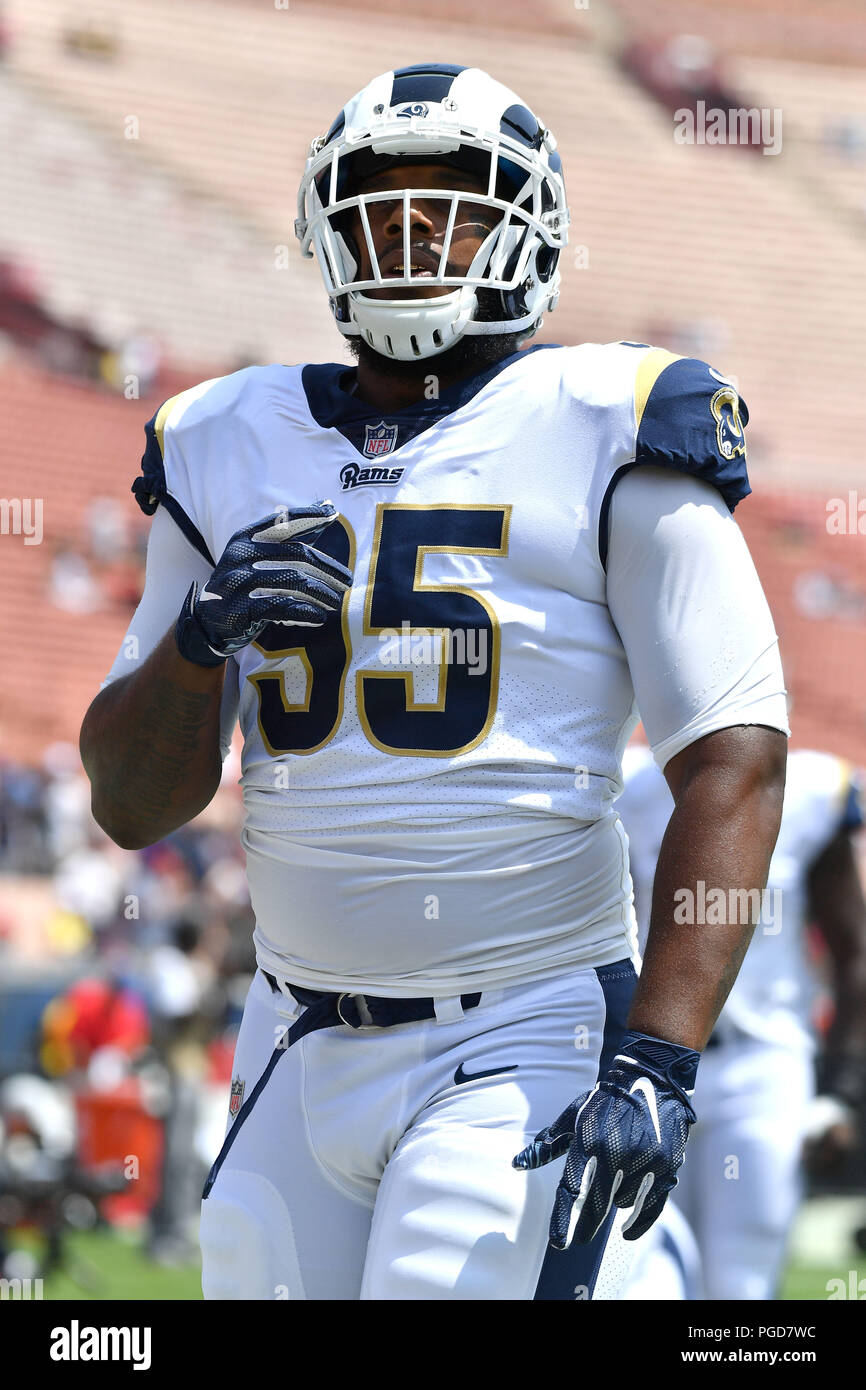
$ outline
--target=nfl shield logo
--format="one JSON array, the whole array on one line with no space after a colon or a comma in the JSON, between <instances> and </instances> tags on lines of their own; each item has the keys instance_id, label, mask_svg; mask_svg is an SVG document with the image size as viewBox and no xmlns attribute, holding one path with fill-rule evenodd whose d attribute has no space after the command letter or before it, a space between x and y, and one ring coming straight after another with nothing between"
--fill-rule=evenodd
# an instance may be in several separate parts
<instances>
[{"instance_id":1,"label":"nfl shield logo","mask_svg":"<svg viewBox=\"0 0 866 1390\"><path fill-rule=\"evenodd\" d=\"M366 436L363 451L365 457L375 458L387 454L395 448L398 430L398 425L388 425L382 420L377 426L366 425L365 430Z\"/></svg>"},{"instance_id":2,"label":"nfl shield logo","mask_svg":"<svg viewBox=\"0 0 866 1390\"><path fill-rule=\"evenodd\" d=\"M231 1085L229 1110L231 1118L235 1118L241 1109L245 1087L245 1082L238 1077L232 1080Z\"/></svg>"}]
</instances>

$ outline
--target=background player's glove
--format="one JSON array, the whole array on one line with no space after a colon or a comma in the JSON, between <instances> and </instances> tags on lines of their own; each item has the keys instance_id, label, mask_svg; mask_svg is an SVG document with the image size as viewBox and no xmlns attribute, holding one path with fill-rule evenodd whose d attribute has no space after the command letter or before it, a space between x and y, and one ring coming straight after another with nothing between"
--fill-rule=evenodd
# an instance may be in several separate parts
<instances>
[{"instance_id":1,"label":"background player's glove","mask_svg":"<svg viewBox=\"0 0 866 1390\"><path fill-rule=\"evenodd\" d=\"M294 510L280 509L269 516L234 533L201 593L195 581L188 592L174 632L180 655L200 666L216 666L255 639L266 625L271 622L302 627L318 627L342 606L343 595L352 582L352 574L343 564L315 549L311 544L338 514L331 502Z\"/></svg>"},{"instance_id":2,"label":"background player's glove","mask_svg":"<svg viewBox=\"0 0 866 1390\"><path fill-rule=\"evenodd\" d=\"M803 1130L803 1160L809 1172L814 1175L824 1175L841 1166L856 1148L858 1135L858 1112L845 1101L836 1095L825 1094L814 1097L807 1108Z\"/></svg>"},{"instance_id":3,"label":"background player's glove","mask_svg":"<svg viewBox=\"0 0 866 1390\"><path fill-rule=\"evenodd\" d=\"M825 1175L842 1167L856 1150L866 1111L866 1064L859 1052L825 1052L820 1059L818 1069L818 1092L808 1107L804 1129L803 1157L810 1174Z\"/></svg>"},{"instance_id":4,"label":"background player's glove","mask_svg":"<svg viewBox=\"0 0 866 1390\"><path fill-rule=\"evenodd\" d=\"M689 1127L697 1119L690 1102L700 1054L691 1049L632 1031L626 1033L609 1071L592 1091L584 1093L512 1161L515 1168L538 1168L568 1153L563 1175L558 1187L550 1227L550 1245L563 1250L574 1240L587 1244L598 1232L613 1205L635 1208L622 1229L627 1239L635 1240L649 1228L661 1212L683 1158Z\"/></svg>"}]
</instances>

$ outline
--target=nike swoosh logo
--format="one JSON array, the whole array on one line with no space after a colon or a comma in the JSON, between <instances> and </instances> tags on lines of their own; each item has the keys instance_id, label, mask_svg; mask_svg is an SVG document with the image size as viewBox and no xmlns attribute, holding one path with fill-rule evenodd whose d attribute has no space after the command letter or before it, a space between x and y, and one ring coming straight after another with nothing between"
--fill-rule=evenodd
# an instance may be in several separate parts
<instances>
[{"instance_id":1,"label":"nike swoosh logo","mask_svg":"<svg viewBox=\"0 0 866 1390\"><path fill-rule=\"evenodd\" d=\"M465 1073L462 1062L454 1074L454 1085L460 1085L478 1079L509 1072L519 1069L517 1064L487 1070L483 1070L475 1073Z\"/></svg>"},{"instance_id":2,"label":"nike swoosh logo","mask_svg":"<svg viewBox=\"0 0 866 1390\"><path fill-rule=\"evenodd\" d=\"M661 1144L661 1139L656 1094L652 1084L646 1077L640 1077L630 1089L630 1094L640 1091L646 1099L658 1143Z\"/></svg>"},{"instance_id":3,"label":"nike swoosh logo","mask_svg":"<svg viewBox=\"0 0 866 1390\"><path fill-rule=\"evenodd\" d=\"M209 592L206 585L200 590L199 597L199 601L218 601L221 597L220 595Z\"/></svg>"}]
</instances>

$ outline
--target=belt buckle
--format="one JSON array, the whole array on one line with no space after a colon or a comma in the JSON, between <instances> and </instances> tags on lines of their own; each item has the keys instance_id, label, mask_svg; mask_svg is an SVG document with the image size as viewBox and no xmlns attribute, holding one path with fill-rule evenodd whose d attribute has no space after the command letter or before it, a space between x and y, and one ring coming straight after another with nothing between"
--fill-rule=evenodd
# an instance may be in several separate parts
<instances>
[{"instance_id":1,"label":"belt buckle","mask_svg":"<svg viewBox=\"0 0 866 1390\"><path fill-rule=\"evenodd\" d=\"M341 1022L354 1029L376 1026L373 1022L364 994L353 994L349 992L342 992L337 999L336 1010ZM354 1023L345 1017L342 1011L342 1005L344 999L353 999L356 1003L359 1019L359 1023Z\"/></svg>"}]
</instances>

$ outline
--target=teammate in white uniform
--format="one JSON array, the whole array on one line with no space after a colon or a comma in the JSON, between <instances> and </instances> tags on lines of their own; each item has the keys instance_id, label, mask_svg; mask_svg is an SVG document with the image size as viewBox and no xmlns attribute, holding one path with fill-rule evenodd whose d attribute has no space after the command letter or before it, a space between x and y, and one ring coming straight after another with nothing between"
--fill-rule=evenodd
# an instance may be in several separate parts
<instances>
[{"instance_id":1,"label":"teammate in white uniform","mask_svg":"<svg viewBox=\"0 0 866 1390\"><path fill-rule=\"evenodd\" d=\"M633 1238L657 1216L683 1155L697 1058L740 957L744 928L718 933L696 957L661 913L638 988L626 847L614 809L622 753L640 712L679 798L669 874L761 885L778 825L787 723L775 630L732 509L747 492L743 407L731 383L705 364L638 343L518 349L556 302L568 214L555 140L517 96L478 70L434 64L383 74L356 96L312 149L301 187L297 231L306 252L318 256L335 319L359 365L263 366L205 383L167 402L149 424L137 499L153 517L144 597L109 677L86 717L81 740L97 818L122 845L147 845L208 804L235 718L243 731L244 832L259 959L238 1042L227 1135L206 1187L202 1221L205 1296L221 1298L571 1298L612 1296L625 1246L610 1244L614 1201ZM708 835L690 842L681 830L702 807Z\"/></svg>"},{"instance_id":2,"label":"teammate in white uniform","mask_svg":"<svg viewBox=\"0 0 866 1390\"><path fill-rule=\"evenodd\" d=\"M807 749L789 754L782 822L771 864L761 918L739 974L707 1046L694 1098L698 1118L672 1200L688 1221L697 1240L702 1274L681 1280L688 1237L671 1226L670 1203L658 1224L640 1243L627 1288L630 1298L697 1296L727 1300L770 1299L775 1296L788 1237L802 1193L802 1149L812 1130L845 1129L852 1139L857 1109L864 1096L866 1022L866 914L850 835L863 824L858 785L848 765L837 757ZM675 803L648 749L627 749L625 790L616 807L628 834L638 925L643 940L648 929L655 862ZM824 1094L813 1107L816 978L808 958L805 928L810 921L819 928L830 952L837 1008L824 1067Z\"/></svg>"}]
</instances>

